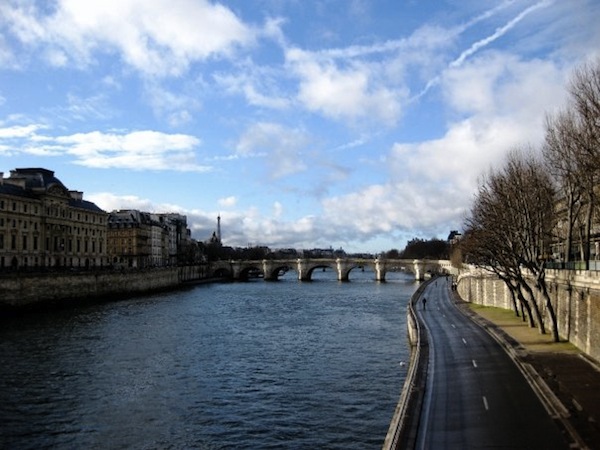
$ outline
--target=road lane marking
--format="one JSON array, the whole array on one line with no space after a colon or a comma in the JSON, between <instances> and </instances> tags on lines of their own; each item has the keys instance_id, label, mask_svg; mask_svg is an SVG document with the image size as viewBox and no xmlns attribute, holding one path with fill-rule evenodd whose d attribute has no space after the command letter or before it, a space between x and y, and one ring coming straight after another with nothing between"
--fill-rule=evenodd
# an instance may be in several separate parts
<instances>
[{"instance_id":1,"label":"road lane marking","mask_svg":"<svg viewBox=\"0 0 600 450\"><path fill-rule=\"evenodd\" d=\"M482 396L483 400L484 408L487 410L485 411L489 410L489 407L487 399L484 395L483 398Z\"/></svg>"},{"instance_id":2,"label":"road lane marking","mask_svg":"<svg viewBox=\"0 0 600 450\"><path fill-rule=\"evenodd\" d=\"M466 344L467 346L467 342L463 337L462 340L465 346Z\"/></svg>"},{"instance_id":3,"label":"road lane marking","mask_svg":"<svg viewBox=\"0 0 600 450\"><path fill-rule=\"evenodd\" d=\"M478 367L476 361L474 360L472 360L472 363L475 369L476 368Z\"/></svg>"}]
</instances>

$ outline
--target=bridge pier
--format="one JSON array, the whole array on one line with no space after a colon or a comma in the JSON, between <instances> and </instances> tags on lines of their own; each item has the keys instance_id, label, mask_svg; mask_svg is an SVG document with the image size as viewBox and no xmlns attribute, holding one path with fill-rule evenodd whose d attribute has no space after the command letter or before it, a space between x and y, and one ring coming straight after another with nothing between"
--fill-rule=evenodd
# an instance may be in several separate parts
<instances>
[{"instance_id":1,"label":"bridge pier","mask_svg":"<svg viewBox=\"0 0 600 450\"><path fill-rule=\"evenodd\" d=\"M306 261L302 259L298 258L297 261L297 266L298 280L301 281L309 281L310 279L310 275L307 267L306 266Z\"/></svg>"},{"instance_id":2,"label":"bridge pier","mask_svg":"<svg viewBox=\"0 0 600 450\"><path fill-rule=\"evenodd\" d=\"M375 259L375 271L376 281L381 282L385 282L385 275L386 273L385 262L378 260L380 259Z\"/></svg>"},{"instance_id":3,"label":"bridge pier","mask_svg":"<svg viewBox=\"0 0 600 450\"><path fill-rule=\"evenodd\" d=\"M348 263L347 261L337 257L336 261L336 265L338 276L338 281L349 281L349 271L355 266L353 265Z\"/></svg>"},{"instance_id":4,"label":"bridge pier","mask_svg":"<svg viewBox=\"0 0 600 450\"><path fill-rule=\"evenodd\" d=\"M264 259L262 262L263 276L264 281L274 281L278 280L276 272L274 275L274 271L276 268L272 262L268 260Z\"/></svg>"},{"instance_id":5,"label":"bridge pier","mask_svg":"<svg viewBox=\"0 0 600 450\"><path fill-rule=\"evenodd\" d=\"M413 259L413 267L415 275L415 279L418 281L423 281L425 277L425 263L423 260L419 260L415 259L414 261Z\"/></svg>"},{"instance_id":6,"label":"bridge pier","mask_svg":"<svg viewBox=\"0 0 600 450\"><path fill-rule=\"evenodd\" d=\"M310 281L312 272L317 268L329 268L336 270L338 281L348 281L350 272L355 269L368 267L374 270L376 281L385 282L388 270L402 270L415 273L415 280L420 281L424 280L428 269L434 272L449 271L450 261L435 261L423 259L404 260L398 259L379 259L371 260L359 258L315 259L298 258L294 260L283 259L279 260L257 260L249 261L240 260L218 261L212 264L210 270L217 276L228 276L237 281L247 278L248 273L262 272L265 280L276 280L281 273L281 269L293 269L297 271L299 281Z\"/></svg>"},{"instance_id":7,"label":"bridge pier","mask_svg":"<svg viewBox=\"0 0 600 450\"><path fill-rule=\"evenodd\" d=\"M231 271L232 279L238 281L241 277L242 265L241 261L236 261L230 260L232 261L229 261Z\"/></svg>"}]
</instances>

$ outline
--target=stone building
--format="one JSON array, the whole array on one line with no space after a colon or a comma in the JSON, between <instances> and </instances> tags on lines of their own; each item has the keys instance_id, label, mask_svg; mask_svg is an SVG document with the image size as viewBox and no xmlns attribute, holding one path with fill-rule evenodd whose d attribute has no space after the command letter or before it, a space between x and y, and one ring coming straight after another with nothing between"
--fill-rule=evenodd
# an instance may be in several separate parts
<instances>
[{"instance_id":1,"label":"stone building","mask_svg":"<svg viewBox=\"0 0 600 450\"><path fill-rule=\"evenodd\" d=\"M150 214L134 210L121 210L110 213L108 220L108 254L110 262L114 267L131 268L142 268L151 266L152 254L152 242L153 238Z\"/></svg>"},{"instance_id":2,"label":"stone building","mask_svg":"<svg viewBox=\"0 0 600 450\"><path fill-rule=\"evenodd\" d=\"M116 267L129 268L139 268L173 266L179 264L181 259L189 253L189 249L193 244L190 232L187 228L187 217L182 215L171 213L150 213L137 210L121 210L110 213L108 221L108 253L111 264ZM188 259L184 262L195 262Z\"/></svg>"},{"instance_id":3,"label":"stone building","mask_svg":"<svg viewBox=\"0 0 600 450\"><path fill-rule=\"evenodd\" d=\"M107 213L91 202L83 200L83 192L68 190L59 179L54 176L54 172L43 168L23 168L12 170L9 177L0 172L0 269L49 268L63 267L74 268L102 267L107 264Z\"/></svg>"},{"instance_id":4,"label":"stone building","mask_svg":"<svg viewBox=\"0 0 600 450\"><path fill-rule=\"evenodd\" d=\"M187 216L175 213L158 214L158 220L166 227L168 234L168 247L167 251L168 265L176 265L180 263L190 263L195 261L189 258L190 249L196 247L191 237L191 232L187 227Z\"/></svg>"}]
</instances>

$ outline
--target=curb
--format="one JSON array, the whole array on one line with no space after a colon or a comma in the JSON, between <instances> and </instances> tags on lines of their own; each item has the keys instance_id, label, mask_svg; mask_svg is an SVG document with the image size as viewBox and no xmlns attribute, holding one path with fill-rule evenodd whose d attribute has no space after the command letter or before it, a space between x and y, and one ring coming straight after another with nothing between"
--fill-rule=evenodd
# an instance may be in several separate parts
<instances>
[{"instance_id":1,"label":"curb","mask_svg":"<svg viewBox=\"0 0 600 450\"><path fill-rule=\"evenodd\" d=\"M525 356L529 353L521 345L492 322L478 315L467 307L468 303L464 301L456 294L453 296L455 305L460 312L471 319L475 323L482 328L495 340L503 347L505 351L518 368L541 401L544 407L552 419L556 421L558 425L566 431L573 441L569 448L585 450L589 448L576 430L569 421L570 413L568 409L559 399L532 365L524 361Z\"/></svg>"},{"instance_id":2,"label":"curb","mask_svg":"<svg viewBox=\"0 0 600 450\"><path fill-rule=\"evenodd\" d=\"M411 345L411 354L408 372L402 390L400 398L397 405L381 450L393 450L414 448L416 443L418 429L425 391L429 359L429 346L427 333L421 333L423 325L415 312L415 304L421 296L429 281L421 284L409 301L407 315L409 331L409 341Z\"/></svg>"}]
</instances>

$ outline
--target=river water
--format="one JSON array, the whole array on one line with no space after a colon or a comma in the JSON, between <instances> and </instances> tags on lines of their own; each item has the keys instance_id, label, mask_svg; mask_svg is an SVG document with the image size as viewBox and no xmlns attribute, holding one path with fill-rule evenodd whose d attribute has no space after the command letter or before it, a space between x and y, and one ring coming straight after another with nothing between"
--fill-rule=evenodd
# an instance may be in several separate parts
<instances>
[{"instance_id":1,"label":"river water","mask_svg":"<svg viewBox=\"0 0 600 450\"><path fill-rule=\"evenodd\" d=\"M388 283L376 283L372 272L351 271L349 284L335 281L335 272L314 272L313 282L297 282L292 271L277 282L252 281L245 283L213 284L128 300L0 319L0 448L15 449L65 448L130 449L380 449L404 383L409 355L406 324L406 304L418 285L406 274L388 274Z\"/></svg>"}]
</instances>

